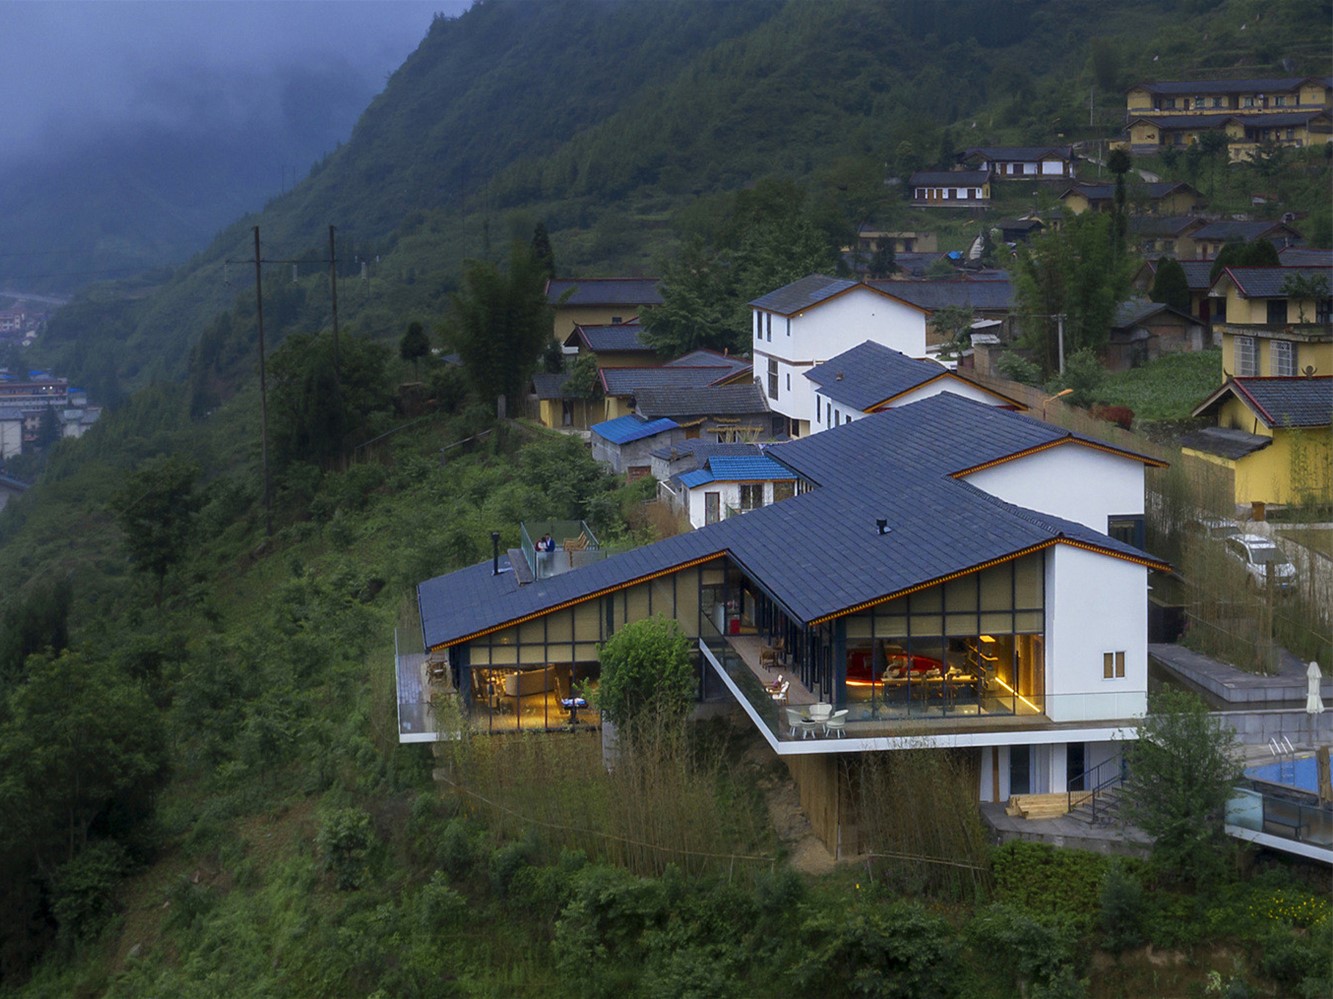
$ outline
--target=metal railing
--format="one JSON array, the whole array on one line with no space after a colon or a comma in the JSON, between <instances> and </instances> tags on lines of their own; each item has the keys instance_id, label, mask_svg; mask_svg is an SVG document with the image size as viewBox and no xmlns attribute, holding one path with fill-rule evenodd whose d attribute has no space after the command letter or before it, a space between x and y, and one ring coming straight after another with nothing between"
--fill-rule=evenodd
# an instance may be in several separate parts
<instances>
[{"instance_id":1,"label":"metal railing","mask_svg":"<svg viewBox=\"0 0 1333 999\"><path fill-rule=\"evenodd\" d=\"M1109 791L1123 783L1125 771L1123 755L1118 755L1067 781L1068 807L1070 811L1084 804L1090 804L1092 823L1098 822L1099 796L1103 802L1103 811L1105 811L1104 801ZM1073 787L1074 782L1084 783L1085 787L1077 789ZM1103 774L1107 767L1114 768Z\"/></svg>"}]
</instances>

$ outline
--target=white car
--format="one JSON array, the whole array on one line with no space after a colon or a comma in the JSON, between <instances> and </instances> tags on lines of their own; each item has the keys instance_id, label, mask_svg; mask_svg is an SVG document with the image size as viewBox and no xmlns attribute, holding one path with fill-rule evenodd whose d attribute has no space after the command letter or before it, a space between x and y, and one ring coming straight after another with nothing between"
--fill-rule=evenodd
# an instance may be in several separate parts
<instances>
[{"instance_id":1,"label":"white car","mask_svg":"<svg viewBox=\"0 0 1333 999\"><path fill-rule=\"evenodd\" d=\"M1250 534L1234 534L1223 539L1227 553L1243 565L1252 585L1262 588L1266 585L1269 563L1273 565L1273 578L1275 587L1282 591L1290 590L1296 583L1296 569L1276 544L1266 537Z\"/></svg>"}]
</instances>

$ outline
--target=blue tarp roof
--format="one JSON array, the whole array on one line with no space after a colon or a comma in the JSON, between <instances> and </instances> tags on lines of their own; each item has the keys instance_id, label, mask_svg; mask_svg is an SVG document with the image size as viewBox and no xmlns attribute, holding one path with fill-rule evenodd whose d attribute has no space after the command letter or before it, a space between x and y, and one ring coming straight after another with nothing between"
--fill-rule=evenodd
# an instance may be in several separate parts
<instances>
[{"instance_id":1,"label":"blue tarp roof","mask_svg":"<svg viewBox=\"0 0 1333 999\"><path fill-rule=\"evenodd\" d=\"M675 421L665 418L646 421L635 415L629 415L602 422L589 427L591 431L612 443L620 445L650 437L680 427Z\"/></svg>"},{"instance_id":2,"label":"blue tarp roof","mask_svg":"<svg viewBox=\"0 0 1333 999\"><path fill-rule=\"evenodd\" d=\"M719 456L710 457L708 464L715 480L728 481L769 480L789 480L797 477L789 468L774 460L764 456Z\"/></svg>"}]
</instances>

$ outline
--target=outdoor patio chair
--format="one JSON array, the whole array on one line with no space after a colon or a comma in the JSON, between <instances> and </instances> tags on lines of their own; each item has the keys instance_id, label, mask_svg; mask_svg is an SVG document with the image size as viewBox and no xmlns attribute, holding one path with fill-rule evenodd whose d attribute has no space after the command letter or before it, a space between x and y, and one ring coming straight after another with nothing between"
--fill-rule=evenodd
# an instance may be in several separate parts
<instances>
[{"instance_id":1,"label":"outdoor patio chair","mask_svg":"<svg viewBox=\"0 0 1333 999\"><path fill-rule=\"evenodd\" d=\"M826 737L832 736L835 732L840 739L845 731L846 720L849 713L849 709L841 709L832 713L824 722L824 733Z\"/></svg>"},{"instance_id":2,"label":"outdoor patio chair","mask_svg":"<svg viewBox=\"0 0 1333 999\"><path fill-rule=\"evenodd\" d=\"M809 716L817 723L823 723L830 717L833 712L833 707L830 703L821 702L809 705L808 710Z\"/></svg>"},{"instance_id":3,"label":"outdoor patio chair","mask_svg":"<svg viewBox=\"0 0 1333 999\"><path fill-rule=\"evenodd\" d=\"M783 680L776 689L770 689L770 695L774 701L781 704L785 704L787 700L790 681Z\"/></svg>"},{"instance_id":4,"label":"outdoor patio chair","mask_svg":"<svg viewBox=\"0 0 1333 999\"><path fill-rule=\"evenodd\" d=\"M803 716L799 709L789 707L785 709L789 727L793 735L798 729L802 734L802 738L812 737L816 724L815 720Z\"/></svg>"}]
</instances>

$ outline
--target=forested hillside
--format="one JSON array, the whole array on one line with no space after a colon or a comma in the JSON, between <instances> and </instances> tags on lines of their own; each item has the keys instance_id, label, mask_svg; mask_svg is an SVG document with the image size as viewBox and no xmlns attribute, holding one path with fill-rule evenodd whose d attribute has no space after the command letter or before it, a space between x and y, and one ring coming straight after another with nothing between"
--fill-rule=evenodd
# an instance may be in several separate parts
<instances>
[{"instance_id":1,"label":"forested hillside","mask_svg":"<svg viewBox=\"0 0 1333 999\"><path fill-rule=\"evenodd\" d=\"M224 232L210 249L163 278L95 292L57 318L37 358L109 398L152 377L184 377L191 347L226 308L247 308L252 225L260 225L266 260L302 262L294 285L289 262L266 268L269 283L291 308L275 309L269 336L327 325L327 225L338 226L340 274L356 281L343 302L346 317L370 334L388 335L408 315L437 315L467 256L501 257L509 239L543 220L560 250L558 265L566 273L653 273L684 234L712 234L735 192L765 176L791 179L808 191L808 211L836 245L862 221L907 222L902 195L892 183L919 168L945 164L967 146L989 143L1043 143L1115 136L1123 124L1123 90L1133 80L1206 74L1327 73L1326 52L1309 28L1329 21L1324 0L1296 0L1271 8L1244 0L1213 4L1023 0L1000 5L985 0L876 2L586 3L566 0L539 4L484 3L457 19L437 19L426 39L367 110L351 138L290 193ZM135 302L106 319L105 301L126 295Z\"/></svg>"},{"instance_id":2,"label":"forested hillside","mask_svg":"<svg viewBox=\"0 0 1333 999\"><path fill-rule=\"evenodd\" d=\"M1327 995L1332 927L1326 891L1283 869L1242 881L1219 854L1217 878L1198 885L1159 865L1019 845L992 851L975 817L975 775L937 755L898 754L868 781L862 806L895 852L816 878L789 823L775 823L787 772L725 721L698 726L609 774L587 733L398 745L392 652L421 641L413 590L418 581L489 557L492 530L514 547L522 519L584 518L608 545L634 546L676 530L647 489L606 474L578 440L496 416L475 375L409 346L409 323L421 321L434 348L456 347L462 325L540 311L540 263L522 249L544 222L561 275L651 273L740 246L757 272L773 262L746 240L767 217L794 224L825 259L864 221L930 227L907 208L897 180L973 145L1101 138L1119 131L1127 83L1148 76L1327 72L1325 0L910 2L549 2L483 2L456 20L439 20L344 143L302 183L171 272L93 288L58 315L36 357L115 405L87 436L52 448L39 483L0 516L0 996L696 996L877 995L978 997L1203 994L1209 969L1236 994ZM253 225L263 236L268 440L261 452ZM1270 183L1284 198L1326 200L1328 165L1311 158ZM327 226L337 226L339 341L333 346ZM1255 173L1222 174L1209 193L1241 205ZM941 223L950 238L965 238L967 219Z\"/></svg>"}]
</instances>

